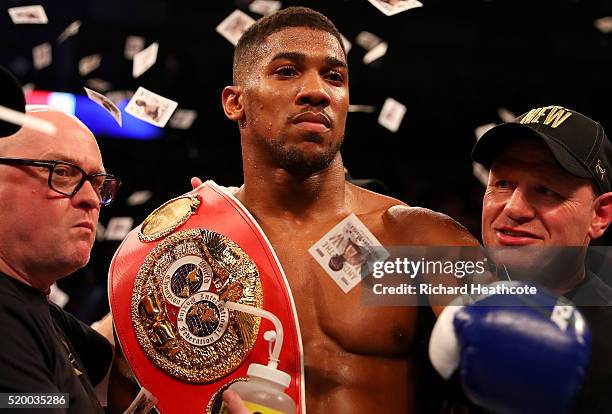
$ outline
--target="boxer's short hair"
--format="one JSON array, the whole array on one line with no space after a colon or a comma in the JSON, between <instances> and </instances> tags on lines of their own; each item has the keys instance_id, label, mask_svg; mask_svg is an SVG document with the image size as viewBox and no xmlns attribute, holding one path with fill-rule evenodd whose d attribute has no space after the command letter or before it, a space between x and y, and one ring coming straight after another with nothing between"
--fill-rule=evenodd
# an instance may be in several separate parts
<instances>
[{"instance_id":1,"label":"boxer's short hair","mask_svg":"<svg viewBox=\"0 0 612 414\"><path fill-rule=\"evenodd\" d=\"M240 38L235 48L233 63L233 81L234 85L238 85L244 80L245 68L251 67L255 49L259 44L266 41L267 37L286 28L295 27L304 27L327 32L336 37L346 57L346 53L340 32L328 18L322 14L309 8L303 7L289 7L278 12L260 19L253 24Z\"/></svg>"}]
</instances>

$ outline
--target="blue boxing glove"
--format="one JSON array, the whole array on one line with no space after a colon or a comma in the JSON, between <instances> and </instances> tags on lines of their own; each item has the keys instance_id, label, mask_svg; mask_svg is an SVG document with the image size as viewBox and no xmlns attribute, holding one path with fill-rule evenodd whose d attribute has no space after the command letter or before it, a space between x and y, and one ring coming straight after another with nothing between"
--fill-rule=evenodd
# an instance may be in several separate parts
<instances>
[{"instance_id":1,"label":"blue boxing glove","mask_svg":"<svg viewBox=\"0 0 612 414\"><path fill-rule=\"evenodd\" d=\"M479 406L496 413L512 414L547 413L564 413L570 408L582 386L589 360L591 338L590 331L580 312L566 298L560 298L538 287L538 293L534 295L497 294L482 296L474 300L459 298L445 308L438 318L430 339L429 354L433 366L445 379L449 379L457 369L464 390L469 399ZM522 282L497 282L492 285L523 286Z\"/></svg>"}]
</instances>

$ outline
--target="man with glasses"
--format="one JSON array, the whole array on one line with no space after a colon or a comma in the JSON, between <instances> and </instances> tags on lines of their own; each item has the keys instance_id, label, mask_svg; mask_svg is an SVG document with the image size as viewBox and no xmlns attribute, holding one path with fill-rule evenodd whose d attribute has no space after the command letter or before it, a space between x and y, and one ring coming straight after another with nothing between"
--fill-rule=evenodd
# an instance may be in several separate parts
<instances>
[{"instance_id":1,"label":"man with glasses","mask_svg":"<svg viewBox=\"0 0 612 414\"><path fill-rule=\"evenodd\" d=\"M107 340L69 314L46 300L51 284L87 265L95 238L96 225L101 206L111 204L120 184L119 179L105 172L96 139L86 126L74 117L46 106L28 107L27 114L53 123L57 130L56 136L51 136L25 128L10 136L0 139L0 267L0 324L3 330L0 340L0 393L65 393L65 400L50 399L52 405L69 407L69 412L88 413L103 412L95 396L93 385L100 382L109 369L113 351ZM46 399L36 398L26 401L40 406Z\"/></svg>"}]
</instances>

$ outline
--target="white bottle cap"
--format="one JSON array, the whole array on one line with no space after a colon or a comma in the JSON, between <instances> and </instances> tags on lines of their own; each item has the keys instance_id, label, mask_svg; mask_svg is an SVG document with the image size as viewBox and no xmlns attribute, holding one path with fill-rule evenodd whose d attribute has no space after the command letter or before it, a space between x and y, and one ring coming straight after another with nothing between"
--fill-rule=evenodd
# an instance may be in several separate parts
<instances>
[{"instance_id":1,"label":"white bottle cap","mask_svg":"<svg viewBox=\"0 0 612 414\"><path fill-rule=\"evenodd\" d=\"M284 372L270 367L255 363L249 365L247 372L247 376L252 376L264 379L278 384L286 388L290 385L291 381L291 376Z\"/></svg>"}]
</instances>

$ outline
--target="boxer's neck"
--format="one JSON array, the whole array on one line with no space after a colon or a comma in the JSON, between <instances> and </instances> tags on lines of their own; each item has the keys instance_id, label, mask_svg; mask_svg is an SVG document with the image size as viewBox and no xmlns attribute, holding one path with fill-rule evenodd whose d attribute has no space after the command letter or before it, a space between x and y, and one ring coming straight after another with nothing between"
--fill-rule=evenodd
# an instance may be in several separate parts
<instances>
[{"instance_id":1,"label":"boxer's neck","mask_svg":"<svg viewBox=\"0 0 612 414\"><path fill-rule=\"evenodd\" d=\"M308 177L296 177L281 168L271 168L254 163L244 164L244 185L236 195L241 202L257 217L272 216L279 218L306 220L312 217L323 218L322 216L333 215L348 211L346 197L345 177L341 157L338 155L327 168Z\"/></svg>"}]
</instances>

